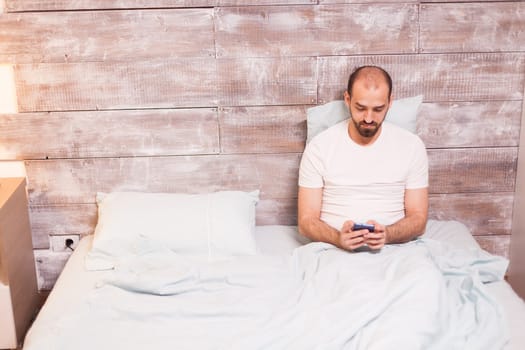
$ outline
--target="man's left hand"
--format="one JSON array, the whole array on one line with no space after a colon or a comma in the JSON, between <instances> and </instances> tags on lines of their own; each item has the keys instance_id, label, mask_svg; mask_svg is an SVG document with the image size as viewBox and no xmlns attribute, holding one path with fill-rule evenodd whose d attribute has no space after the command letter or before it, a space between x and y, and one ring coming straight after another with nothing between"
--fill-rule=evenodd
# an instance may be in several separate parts
<instances>
[{"instance_id":1,"label":"man's left hand","mask_svg":"<svg viewBox=\"0 0 525 350\"><path fill-rule=\"evenodd\" d=\"M374 225L374 232L368 232L364 237L366 243L370 249L375 250L380 250L386 243L386 227L373 220L370 220L366 223Z\"/></svg>"}]
</instances>

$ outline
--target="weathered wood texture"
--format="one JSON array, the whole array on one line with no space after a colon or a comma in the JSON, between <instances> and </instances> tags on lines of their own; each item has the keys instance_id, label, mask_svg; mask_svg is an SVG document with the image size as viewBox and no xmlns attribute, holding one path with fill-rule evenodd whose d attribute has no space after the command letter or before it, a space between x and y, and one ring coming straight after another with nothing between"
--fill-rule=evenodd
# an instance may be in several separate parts
<instances>
[{"instance_id":1,"label":"weathered wood texture","mask_svg":"<svg viewBox=\"0 0 525 350\"><path fill-rule=\"evenodd\" d=\"M502 256L508 259L509 257L509 253L510 241L511 235L505 235L503 236L474 236L474 237L481 247L491 253Z\"/></svg>"},{"instance_id":2,"label":"weathered wood texture","mask_svg":"<svg viewBox=\"0 0 525 350\"><path fill-rule=\"evenodd\" d=\"M301 104L315 104L317 100L317 63L315 58L306 57L294 58L284 57L280 58L254 58L232 59L217 59L218 85L217 89L219 105L224 106L280 105Z\"/></svg>"},{"instance_id":3,"label":"weathered wood texture","mask_svg":"<svg viewBox=\"0 0 525 350\"><path fill-rule=\"evenodd\" d=\"M347 82L349 72L360 65L369 64L382 66L391 74L394 82L393 92L398 98L423 94L425 101L432 102L449 101L510 100L522 100L525 80L525 53L463 53L459 54L441 54L358 56L323 57L319 59L319 87L318 102L322 103L341 98Z\"/></svg>"},{"instance_id":4,"label":"weathered wood texture","mask_svg":"<svg viewBox=\"0 0 525 350\"><path fill-rule=\"evenodd\" d=\"M415 53L417 49L417 5L401 4L384 5L379 8L366 5L357 4L355 5L264 7L219 8L216 13L217 57L243 57L344 55L357 54Z\"/></svg>"},{"instance_id":5,"label":"weathered wood texture","mask_svg":"<svg viewBox=\"0 0 525 350\"><path fill-rule=\"evenodd\" d=\"M22 0L4 0L6 4L6 10L10 12L33 11L81 10L117 9L164 8L206 7L219 6L237 6L241 5L246 6L275 5L312 4L316 4L318 0L156 0L152 1L146 0Z\"/></svg>"},{"instance_id":6,"label":"weathered wood texture","mask_svg":"<svg viewBox=\"0 0 525 350\"><path fill-rule=\"evenodd\" d=\"M62 12L50 13L44 16L40 13L8 14L0 17L0 50L4 53L16 53L18 58L17 63L32 62L55 62L134 61L138 59L180 57L215 57L213 25L213 9L180 9L160 11L155 10L76 12Z\"/></svg>"},{"instance_id":7,"label":"weathered wood texture","mask_svg":"<svg viewBox=\"0 0 525 350\"><path fill-rule=\"evenodd\" d=\"M80 112L29 113L0 115L0 145L0 159L10 159L87 158L96 157L173 155L212 154L219 153L219 141L217 115L217 109L200 108L198 109L94 111Z\"/></svg>"},{"instance_id":8,"label":"weathered wood texture","mask_svg":"<svg viewBox=\"0 0 525 350\"><path fill-rule=\"evenodd\" d=\"M420 5L420 50L425 53L432 52L484 52L507 51L525 51L525 2L509 2L507 3L488 3L481 6L477 3L424 4Z\"/></svg>"},{"instance_id":9,"label":"weathered wood texture","mask_svg":"<svg viewBox=\"0 0 525 350\"><path fill-rule=\"evenodd\" d=\"M38 285L41 290L51 290L68 259L71 254L66 252L55 252L48 250L35 249L34 251L36 264Z\"/></svg>"},{"instance_id":10,"label":"weathered wood texture","mask_svg":"<svg viewBox=\"0 0 525 350\"><path fill-rule=\"evenodd\" d=\"M341 98L348 74L353 68L362 64L374 64L381 65L390 70L395 81L394 94L400 98L423 93L427 102L498 100L522 100L525 75L515 73L525 71L525 54L516 53L486 54L405 55L383 56L345 56L313 58L284 58L206 59L207 58L181 59L167 58L163 60L141 61L134 63L87 62L79 63L16 65L15 71L19 96L19 108L21 112L109 109L230 106L309 104L322 103Z\"/></svg>"},{"instance_id":11,"label":"weathered wood texture","mask_svg":"<svg viewBox=\"0 0 525 350\"><path fill-rule=\"evenodd\" d=\"M261 107L236 107L220 108L219 113L221 148L221 153L277 153L302 152L305 146L306 132L306 108L302 106L265 106Z\"/></svg>"},{"instance_id":12,"label":"weathered wood texture","mask_svg":"<svg viewBox=\"0 0 525 350\"><path fill-rule=\"evenodd\" d=\"M16 65L15 71L19 105L19 112L115 109L189 107L205 107L217 105L216 94L217 73L215 58L167 58L147 61L115 63L111 62L90 62L76 63Z\"/></svg>"},{"instance_id":13,"label":"weathered wood texture","mask_svg":"<svg viewBox=\"0 0 525 350\"><path fill-rule=\"evenodd\" d=\"M513 192L516 176L517 152L517 148L509 148L479 148L455 149L429 150L429 171L431 175L429 182L429 193L474 193Z\"/></svg>"},{"instance_id":14,"label":"weathered wood texture","mask_svg":"<svg viewBox=\"0 0 525 350\"><path fill-rule=\"evenodd\" d=\"M463 222L472 232L475 235L489 235L494 236L505 235L509 235L511 231L511 223L513 203L513 196L512 192L493 193L465 193L443 194L436 194L430 195L429 202L430 206L429 213L430 218L438 220L455 220Z\"/></svg>"},{"instance_id":15,"label":"weathered wood texture","mask_svg":"<svg viewBox=\"0 0 525 350\"><path fill-rule=\"evenodd\" d=\"M419 110L417 122L417 132L424 142L427 148L479 147L515 147L519 146L520 128L521 101L484 101L480 102L455 102L433 103L423 103Z\"/></svg>"},{"instance_id":16,"label":"weathered wood texture","mask_svg":"<svg viewBox=\"0 0 525 350\"><path fill-rule=\"evenodd\" d=\"M35 11L79 10L109 9L150 8L173 8L196 7L227 6L251 6L274 5L313 4L337 4L368 3L372 4L378 2L375 0L157 0L153 1L141 0L22 0L5 0L6 6L6 10L10 12ZM444 3L449 2L453 3L470 2L466 0L426 0L422 1L418 0L383 0L382 3L430 3L437 2ZM477 0L477 2L505 2L509 0Z\"/></svg>"},{"instance_id":17,"label":"weathered wood texture","mask_svg":"<svg viewBox=\"0 0 525 350\"><path fill-rule=\"evenodd\" d=\"M169 157L143 157L74 159L39 161L30 161L26 164L29 181L28 189L30 205L38 204L95 203L96 192L125 191L203 193L225 189L253 190L261 189L261 198L296 198L297 190L297 175L300 153L282 154L185 156Z\"/></svg>"},{"instance_id":18,"label":"weathered wood texture","mask_svg":"<svg viewBox=\"0 0 525 350\"><path fill-rule=\"evenodd\" d=\"M422 3L436 2L445 3L450 2L455 3L470 2L473 0L405 0L385 0L381 3L396 2L400 2L407 3L414 2L424 4ZM348 4L355 3L377 3L377 0L318 0L318 4L339 4L344 3ZM491 2L510 1L508 0L478 0L476 1L481 3L486 2ZM519 0L512 0L515 1L521 1Z\"/></svg>"},{"instance_id":19,"label":"weathered wood texture","mask_svg":"<svg viewBox=\"0 0 525 350\"><path fill-rule=\"evenodd\" d=\"M30 211L32 215L31 221L32 231L33 245L35 249L46 249L50 247L50 236L55 235L75 235L84 236L93 233L97 222L97 208L95 203L89 204L73 204L47 205L43 206L37 205L30 206Z\"/></svg>"},{"instance_id":20,"label":"weathered wood texture","mask_svg":"<svg viewBox=\"0 0 525 350\"><path fill-rule=\"evenodd\" d=\"M416 129L428 148L430 164L430 218L461 221L467 225L483 247L496 254L508 256L525 79L525 3L518 1L468 1L368 0L92 0L5 0L5 9L0 15L0 62L14 65L20 114L0 114L0 159L26 159L29 182L30 211L40 288L51 288L68 255L50 250L49 236L71 234L83 236L93 232L97 218L95 198L96 191L204 192L227 189L262 190L257 210L257 224L296 224L297 171L306 136L306 108L341 98L352 68L366 63L384 66L393 76L395 98L424 94Z\"/></svg>"},{"instance_id":21,"label":"weathered wood texture","mask_svg":"<svg viewBox=\"0 0 525 350\"><path fill-rule=\"evenodd\" d=\"M42 0L5 0L6 7L7 12L30 11L38 12L43 11L76 10L88 10L111 9L148 8L164 8L171 7L175 8L192 7L201 7L212 6L216 4L217 0L157 0L153 1L145 0Z\"/></svg>"}]
</instances>

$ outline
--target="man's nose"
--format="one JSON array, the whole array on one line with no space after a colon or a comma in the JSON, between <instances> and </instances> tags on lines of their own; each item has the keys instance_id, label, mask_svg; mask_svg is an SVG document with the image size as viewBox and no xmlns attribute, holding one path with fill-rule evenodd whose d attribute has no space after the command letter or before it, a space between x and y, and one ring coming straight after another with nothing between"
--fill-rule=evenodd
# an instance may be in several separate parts
<instances>
[{"instance_id":1,"label":"man's nose","mask_svg":"<svg viewBox=\"0 0 525 350\"><path fill-rule=\"evenodd\" d=\"M372 111L367 111L366 110L365 115L364 121L367 123L371 123L373 120L372 115L373 115Z\"/></svg>"}]
</instances>

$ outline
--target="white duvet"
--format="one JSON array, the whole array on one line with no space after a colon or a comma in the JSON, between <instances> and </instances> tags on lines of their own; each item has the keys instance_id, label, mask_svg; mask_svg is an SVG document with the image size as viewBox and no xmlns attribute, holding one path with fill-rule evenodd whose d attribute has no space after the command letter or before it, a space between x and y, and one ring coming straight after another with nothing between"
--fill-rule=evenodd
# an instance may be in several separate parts
<instances>
[{"instance_id":1,"label":"white duvet","mask_svg":"<svg viewBox=\"0 0 525 350\"><path fill-rule=\"evenodd\" d=\"M31 339L25 350L102 349L193 349L324 349L500 349L508 342L507 327L498 305L485 291L484 282L501 280L508 262L479 249L459 249L431 239L421 239L402 245L389 245L377 253L367 252L349 253L324 243L311 243L295 249L289 257L276 257L262 255L239 257L226 261L209 263L188 258L163 249L149 249L143 254L126 259L74 308L48 326L44 336Z\"/></svg>"}]
</instances>

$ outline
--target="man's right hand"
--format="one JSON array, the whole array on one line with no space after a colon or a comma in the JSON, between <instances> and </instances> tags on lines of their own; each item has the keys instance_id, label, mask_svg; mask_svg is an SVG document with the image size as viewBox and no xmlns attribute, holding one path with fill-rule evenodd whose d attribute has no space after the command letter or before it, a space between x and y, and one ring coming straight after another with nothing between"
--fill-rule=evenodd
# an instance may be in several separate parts
<instances>
[{"instance_id":1,"label":"man's right hand","mask_svg":"<svg viewBox=\"0 0 525 350\"><path fill-rule=\"evenodd\" d=\"M339 244L340 248L347 250L352 251L366 244L365 234L369 231L366 229L354 231L352 229L355 223L351 220L344 221L344 223L340 231L339 240Z\"/></svg>"}]
</instances>

